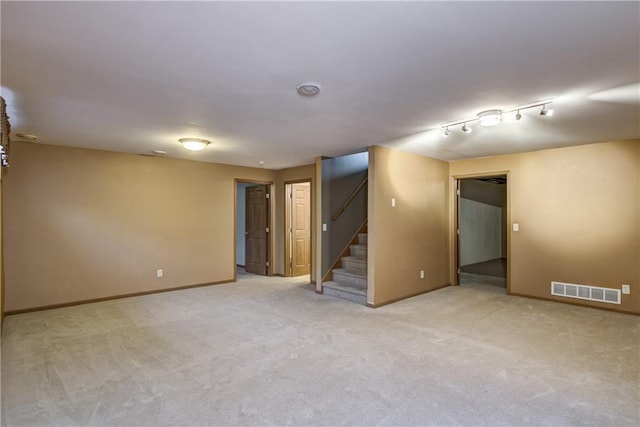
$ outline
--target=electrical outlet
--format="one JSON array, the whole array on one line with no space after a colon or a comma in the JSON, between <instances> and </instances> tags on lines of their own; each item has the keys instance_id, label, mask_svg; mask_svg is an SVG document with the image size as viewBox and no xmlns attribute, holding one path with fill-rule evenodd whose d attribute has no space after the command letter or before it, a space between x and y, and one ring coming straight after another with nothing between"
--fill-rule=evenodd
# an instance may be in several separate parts
<instances>
[{"instance_id":1,"label":"electrical outlet","mask_svg":"<svg viewBox=\"0 0 640 427\"><path fill-rule=\"evenodd\" d=\"M626 284L622 284L622 294L630 294L630 285Z\"/></svg>"},{"instance_id":2,"label":"electrical outlet","mask_svg":"<svg viewBox=\"0 0 640 427\"><path fill-rule=\"evenodd\" d=\"M396 200L397 199L393 198L391 200L391 206L394 207L396 206Z\"/></svg>"},{"instance_id":3,"label":"electrical outlet","mask_svg":"<svg viewBox=\"0 0 640 427\"><path fill-rule=\"evenodd\" d=\"M325 232L327 231L327 225L328 224L324 223L322 225L322 231Z\"/></svg>"},{"instance_id":4,"label":"electrical outlet","mask_svg":"<svg viewBox=\"0 0 640 427\"><path fill-rule=\"evenodd\" d=\"M512 228L514 232L518 232L519 230L519 224L517 223L513 223Z\"/></svg>"},{"instance_id":5,"label":"electrical outlet","mask_svg":"<svg viewBox=\"0 0 640 427\"><path fill-rule=\"evenodd\" d=\"M158 269L157 272L157 278L162 278L163 276L163 271L162 269Z\"/></svg>"},{"instance_id":6,"label":"electrical outlet","mask_svg":"<svg viewBox=\"0 0 640 427\"><path fill-rule=\"evenodd\" d=\"M424 279L424 270L421 270L420 273L420 279Z\"/></svg>"}]
</instances>

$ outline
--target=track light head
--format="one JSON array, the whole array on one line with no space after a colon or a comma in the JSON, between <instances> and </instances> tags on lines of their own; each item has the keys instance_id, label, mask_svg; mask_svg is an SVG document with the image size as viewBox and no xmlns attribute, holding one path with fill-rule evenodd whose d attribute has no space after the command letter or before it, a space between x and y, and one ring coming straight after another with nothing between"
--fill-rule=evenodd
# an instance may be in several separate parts
<instances>
[{"instance_id":1,"label":"track light head","mask_svg":"<svg viewBox=\"0 0 640 427\"><path fill-rule=\"evenodd\" d=\"M549 109L545 108L548 106L545 104L544 104L541 109L540 114L542 116L546 116L550 117L553 116L554 111L553 109Z\"/></svg>"},{"instance_id":2,"label":"track light head","mask_svg":"<svg viewBox=\"0 0 640 427\"><path fill-rule=\"evenodd\" d=\"M522 114L521 116L520 110L518 110L516 115L515 116L515 120L518 121L522 118Z\"/></svg>"},{"instance_id":3,"label":"track light head","mask_svg":"<svg viewBox=\"0 0 640 427\"><path fill-rule=\"evenodd\" d=\"M449 136L450 132L448 127L445 127L444 132L443 130L443 134L445 137Z\"/></svg>"},{"instance_id":4,"label":"track light head","mask_svg":"<svg viewBox=\"0 0 640 427\"><path fill-rule=\"evenodd\" d=\"M469 127L468 127L466 123L464 123L461 129L464 133L471 133L472 129Z\"/></svg>"}]
</instances>

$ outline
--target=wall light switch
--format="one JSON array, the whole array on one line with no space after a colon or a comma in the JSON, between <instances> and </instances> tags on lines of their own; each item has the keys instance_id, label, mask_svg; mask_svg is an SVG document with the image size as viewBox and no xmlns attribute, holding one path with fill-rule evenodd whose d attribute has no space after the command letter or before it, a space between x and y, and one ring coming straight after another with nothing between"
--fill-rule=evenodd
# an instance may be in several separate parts
<instances>
[{"instance_id":1,"label":"wall light switch","mask_svg":"<svg viewBox=\"0 0 640 427\"><path fill-rule=\"evenodd\" d=\"M162 269L158 269L157 272L157 278L162 278L163 276L163 271Z\"/></svg>"},{"instance_id":2,"label":"wall light switch","mask_svg":"<svg viewBox=\"0 0 640 427\"><path fill-rule=\"evenodd\" d=\"M512 228L514 232L518 232L519 230L519 224L517 223L513 223Z\"/></svg>"},{"instance_id":3,"label":"wall light switch","mask_svg":"<svg viewBox=\"0 0 640 427\"><path fill-rule=\"evenodd\" d=\"M421 270L420 273L420 279L424 279L424 270Z\"/></svg>"},{"instance_id":4,"label":"wall light switch","mask_svg":"<svg viewBox=\"0 0 640 427\"><path fill-rule=\"evenodd\" d=\"M322 225L322 231L326 232L327 230L327 225L328 224L324 223Z\"/></svg>"},{"instance_id":5,"label":"wall light switch","mask_svg":"<svg viewBox=\"0 0 640 427\"><path fill-rule=\"evenodd\" d=\"M622 294L630 294L630 285L626 284L622 284Z\"/></svg>"},{"instance_id":6,"label":"wall light switch","mask_svg":"<svg viewBox=\"0 0 640 427\"><path fill-rule=\"evenodd\" d=\"M391 200L391 206L394 207L396 206L396 200L397 199L393 198Z\"/></svg>"}]
</instances>

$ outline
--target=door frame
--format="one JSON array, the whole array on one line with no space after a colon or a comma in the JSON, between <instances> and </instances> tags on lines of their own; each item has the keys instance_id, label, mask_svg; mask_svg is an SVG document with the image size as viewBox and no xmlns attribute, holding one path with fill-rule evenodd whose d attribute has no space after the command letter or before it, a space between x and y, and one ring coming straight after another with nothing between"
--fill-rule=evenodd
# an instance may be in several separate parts
<instances>
[{"instance_id":1,"label":"door frame","mask_svg":"<svg viewBox=\"0 0 640 427\"><path fill-rule=\"evenodd\" d=\"M292 268L289 262L291 258L291 244L289 232L291 221L291 198L290 196L291 184L295 184L308 182L310 187L310 216L309 220L311 233L310 242L311 271L310 274L311 279L313 279L314 265L314 236L313 211L314 207L313 192L313 184L311 178L303 178L303 179L284 181L284 240L285 244L284 253L284 265L285 263L284 274L285 277L292 277Z\"/></svg>"},{"instance_id":2,"label":"door frame","mask_svg":"<svg viewBox=\"0 0 640 427\"><path fill-rule=\"evenodd\" d=\"M494 171L478 173L453 175L451 178L451 192L450 196L452 217L451 222L450 238L452 250L452 257L450 277L453 285L460 285L459 274L460 251L459 244L459 215L460 211L458 190L459 188L460 180L465 179L483 178L497 176L505 176L507 181L506 184L506 202L505 206L506 214L506 230L502 230L507 233L506 256L507 256L506 289L507 294L511 294L511 267L512 263L511 244L511 181L509 170Z\"/></svg>"},{"instance_id":3,"label":"door frame","mask_svg":"<svg viewBox=\"0 0 640 427\"><path fill-rule=\"evenodd\" d=\"M269 201L267 204L267 212L269 228L267 239L267 261L268 263L266 276L272 276L274 269L274 256L273 234L275 222L274 214L274 185L273 181L269 181L235 178L233 184L234 205L233 216L233 275L233 282L237 281L237 231L238 227L237 220L237 205L238 207L237 194L238 184L243 183L259 185L265 185L268 187Z\"/></svg>"}]
</instances>

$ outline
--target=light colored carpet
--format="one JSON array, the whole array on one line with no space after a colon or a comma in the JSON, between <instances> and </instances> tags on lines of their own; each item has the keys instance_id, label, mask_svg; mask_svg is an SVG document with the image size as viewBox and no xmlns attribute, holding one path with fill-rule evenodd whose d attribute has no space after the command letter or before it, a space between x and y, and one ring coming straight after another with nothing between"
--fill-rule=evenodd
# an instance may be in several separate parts
<instances>
[{"instance_id":1,"label":"light colored carpet","mask_svg":"<svg viewBox=\"0 0 640 427\"><path fill-rule=\"evenodd\" d=\"M459 275L460 285L474 285L479 284L497 286L503 288L503 292L506 292L507 284L506 278L493 276L461 272Z\"/></svg>"},{"instance_id":2,"label":"light colored carpet","mask_svg":"<svg viewBox=\"0 0 640 427\"><path fill-rule=\"evenodd\" d=\"M550 425L639 426L640 321L639 317L504 295L503 289L488 285L450 287L374 310L307 291L304 280L243 275L237 283L138 297L7 317L2 342L2 424L6 426L27 425L122 425L135 426L182 425Z\"/></svg>"},{"instance_id":3,"label":"light colored carpet","mask_svg":"<svg viewBox=\"0 0 640 427\"><path fill-rule=\"evenodd\" d=\"M506 278L507 263L507 259L503 258L499 258L490 260L472 264L465 265L460 267L461 272L489 276Z\"/></svg>"}]
</instances>

